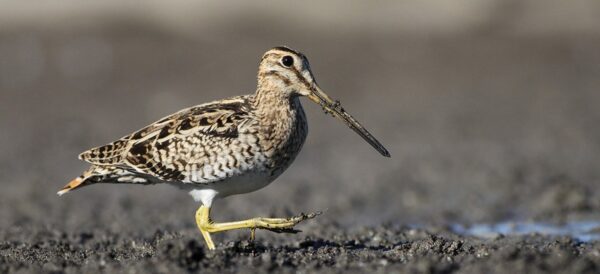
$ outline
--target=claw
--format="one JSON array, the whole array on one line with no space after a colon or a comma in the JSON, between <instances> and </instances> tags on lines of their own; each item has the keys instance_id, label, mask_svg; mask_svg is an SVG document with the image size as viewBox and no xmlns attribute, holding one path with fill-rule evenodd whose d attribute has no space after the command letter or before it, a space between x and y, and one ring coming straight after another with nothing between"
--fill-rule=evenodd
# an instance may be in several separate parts
<instances>
[{"instance_id":1,"label":"claw","mask_svg":"<svg viewBox=\"0 0 600 274\"><path fill-rule=\"evenodd\" d=\"M322 214L324 212L320 211L315 211L317 212L312 212L307 214L302 212L298 215L289 218L289 220L297 222L300 222L305 220L312 219Z\"/></svg>"},{"instance_id":2,"label":"claw","mask_svg":"<svg viewBox=\"0 0 600 274\"><path fill-rule=\"evenodd\" d=\"M316 212L312 212L307 214L303 212L298 215L288 218L287 220L293 223L290 227L276 228L264 228L262 229L268 230L272 232L279 233L284 233L295 234L303 231L293 228L293 226L303 221L310 219L312 219L322 214L321 210Z\"/></svg>"},{"instance_id":3,"label":"claw","mask_svg":"<svg viewBox=\"0 0 600 274\"><path fill-rule=\"evenodd\" d=\"M294 234L296 234L303 231L301 230L300 230L292 228L266 228L264 229L275 233L281 234L280 233Z\"/></svg>"}]
</instances>

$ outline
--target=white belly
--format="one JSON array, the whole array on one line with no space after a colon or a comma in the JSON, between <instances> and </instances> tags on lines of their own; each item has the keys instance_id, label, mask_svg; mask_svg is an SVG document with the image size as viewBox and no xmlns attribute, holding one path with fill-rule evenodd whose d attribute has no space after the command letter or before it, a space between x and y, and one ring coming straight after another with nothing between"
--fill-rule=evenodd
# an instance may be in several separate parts
<instances>
[{"instance_id":1,"label":"white belly","mask_svg":"<svg viewBox=\"0 0 600 274\"><path fill-rule=\"evenodd\" d=\"M210 207L214 198L222 198L233 195L252 192L260 189L266 186L276 179L277 176L272 176L267 172L247 172L240 175L228 178L224 180L206 184L185 184L184 188L189 191L190 195L194 198L195 201L202 202L203 205Z\"/></svg>"}]
</instances>

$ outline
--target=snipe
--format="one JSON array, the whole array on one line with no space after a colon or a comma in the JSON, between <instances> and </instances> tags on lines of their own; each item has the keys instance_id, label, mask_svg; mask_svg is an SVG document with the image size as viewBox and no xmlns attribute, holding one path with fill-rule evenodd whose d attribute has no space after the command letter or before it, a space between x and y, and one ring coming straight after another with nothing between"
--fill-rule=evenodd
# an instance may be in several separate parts
<instances>
[{"instance_id":1,"label":"snipe","mask_svg":"<svg viewBox=\"0 0 600 274\"><path fill-rule=\"evenodd\" d=\"M96 183L171 184L186 190L201 204L196 213L196 222L210 250L216 248L209 234L223 231L246 228L251 229L253 237L255 228L282 232L294 232L293 226L304 220L312 218L319 213L303 214L289 218L256 218L235 222L215 223L210 220L210 208L214 199L254 191L264 187L277 178L293 161L303 146L308 131L306 117L299 99L303 95L318 104L328 113L341 120L363 138L384 156L389 157L389 153L371 134L343 109L338 101L333 100L320 89L313 76L307 59L303 54L286 47L277 47L265 52L259 65L257 90L254 94L235 97L187 108L166 117L112 143L83 152L79 158L92 164L90 168L59 191L59 195L80 187Z\"/></svg>"}]
</instances>

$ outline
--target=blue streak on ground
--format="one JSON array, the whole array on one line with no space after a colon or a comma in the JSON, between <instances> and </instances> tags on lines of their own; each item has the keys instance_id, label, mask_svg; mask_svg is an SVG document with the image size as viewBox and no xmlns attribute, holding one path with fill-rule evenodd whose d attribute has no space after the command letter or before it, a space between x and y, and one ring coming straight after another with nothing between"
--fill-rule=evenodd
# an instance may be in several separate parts
<instances>
[{"instance_id":1,"label":"blue streak on ground","mask_svg":"<svg viewBox=\"0 0 600 274\"><path fill-rule=\"evenodd\" d=\"M585 242L600 241L600 221L573 221L562 224L555 224L540 222L504 222L492 224L478 224L467 226L456 224L451 226L451 229L458 234L483 238L494 238L500 235L510 236L513 235L526 235L535 233L548 236L568 236L578 241Z\"/></svg>"}]
</instances>

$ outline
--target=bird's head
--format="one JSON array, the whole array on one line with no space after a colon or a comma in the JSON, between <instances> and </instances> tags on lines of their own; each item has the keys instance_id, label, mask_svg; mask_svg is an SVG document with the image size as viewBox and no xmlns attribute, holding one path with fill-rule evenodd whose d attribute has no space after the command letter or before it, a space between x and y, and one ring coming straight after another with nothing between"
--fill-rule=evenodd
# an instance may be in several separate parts
<instances>
[{"instance_id":1,"label":"bird's head","mask_svg":"<svg viewBox=\"0 0 600 274\"><path fill-rule=\"evenodd\" d=\"M325 112L330 114L342 121L376 149L380 153L384 156L390 157L389 153L381 143L356 120L342 108L340 102L331 98L318 86L312 72L307 58L302 53L282 46L273 48L266 52L263 56L259 66L259 72L258 77L259 85L265 86L271 92L279 92L286 97L304 96L322 107Z\"/></svg>"}]
</instances>

